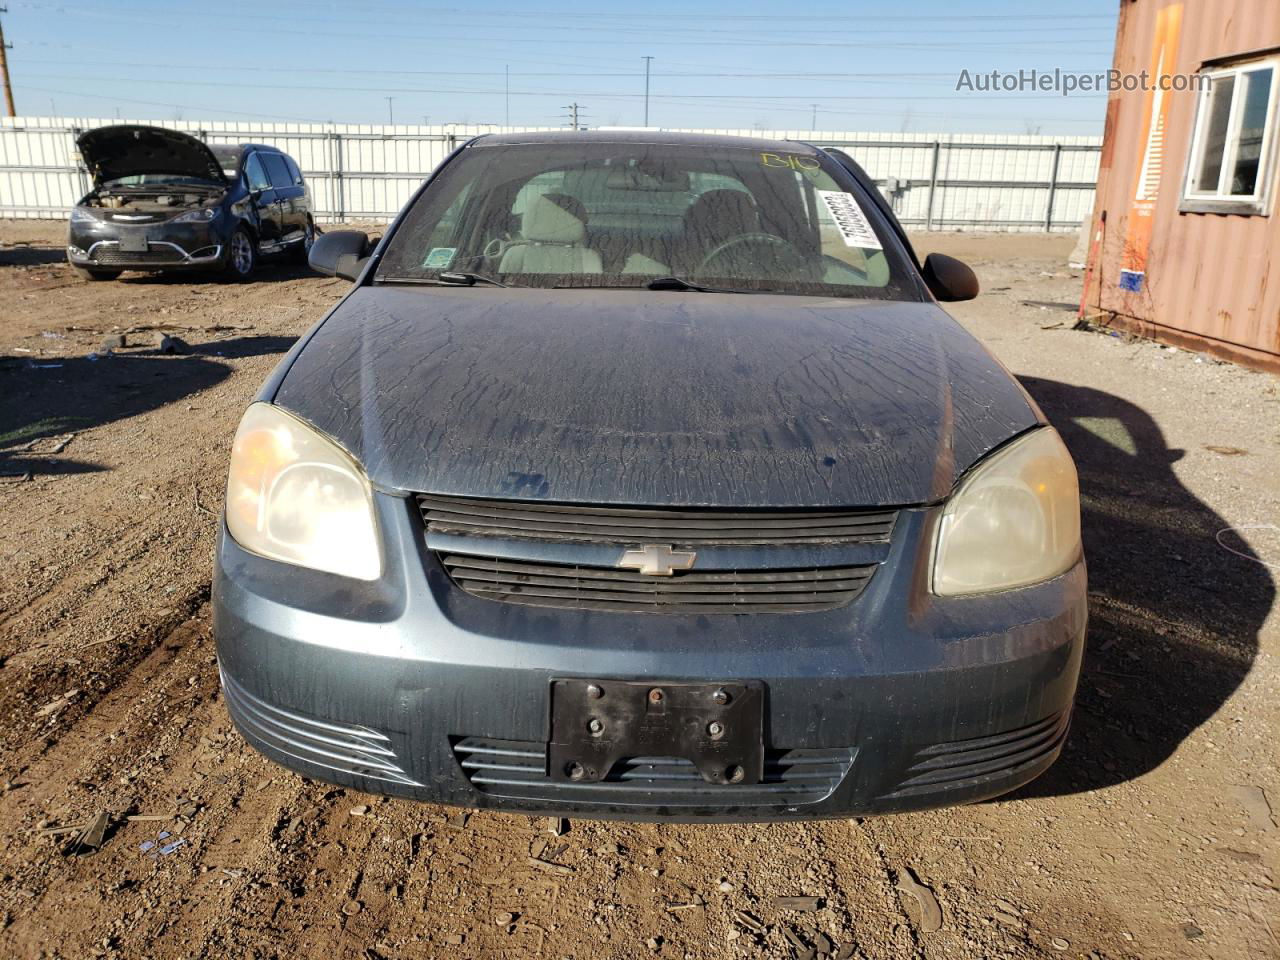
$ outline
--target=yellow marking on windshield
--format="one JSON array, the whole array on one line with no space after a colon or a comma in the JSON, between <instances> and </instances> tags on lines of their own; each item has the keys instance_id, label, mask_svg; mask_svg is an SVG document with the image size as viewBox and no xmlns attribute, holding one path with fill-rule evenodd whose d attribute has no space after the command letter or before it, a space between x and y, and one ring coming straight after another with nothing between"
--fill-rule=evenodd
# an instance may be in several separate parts
<instances>
[{"instance_id":1,"label":"yellow marking on windshield","mask_svg":"<svg viewBox=\"0 0 1280 960\"><path fill-rule=\"evenodd\" d=\"M811 156L762 152L760 156L762 165L771 168L807 171L820 169L820 163L817 158Z\"/></svg>"}]
</instances>

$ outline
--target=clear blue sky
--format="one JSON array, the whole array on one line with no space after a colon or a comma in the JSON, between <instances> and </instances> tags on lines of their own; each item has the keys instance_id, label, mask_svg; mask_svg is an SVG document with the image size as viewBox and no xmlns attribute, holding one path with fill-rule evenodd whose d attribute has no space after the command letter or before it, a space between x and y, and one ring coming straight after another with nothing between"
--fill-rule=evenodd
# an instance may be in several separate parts
<instances>
[{"instance_id":1,"label":"clear blue sky","mask_svg":"<svg viewBox=\"0 0 1280 960\"><path fill-rule=\"evenodd\" d=\"M960 70L1104 72L1111 64L1117 1L907 0L900 2L653 2L629 4L502 0L454 6L383 0L253 2L243 0L0 0L19 115L185 119L249 119L386 123L389 107L398 123L505 123L542 126L562 124L568 103L577 101L587 125L638 125L643 121L644 55L652 56L650 123L665 126L811 129L816 104L818 130L1094 134L1101 133L1106 94L956 92Z\"/></svg>"}]
</instances>

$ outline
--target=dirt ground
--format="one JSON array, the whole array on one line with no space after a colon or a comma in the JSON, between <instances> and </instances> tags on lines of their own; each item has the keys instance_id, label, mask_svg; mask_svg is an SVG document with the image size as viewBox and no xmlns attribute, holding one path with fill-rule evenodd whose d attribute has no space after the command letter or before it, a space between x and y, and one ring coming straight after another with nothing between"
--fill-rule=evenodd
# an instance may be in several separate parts
<instances>
[{"instance_id":1,"label":"dirt ground","mask_svg":"<svg viewBox=\"0 0 1280 960\"><path fill-rule=\"evenodd\" d=\"M516 956L591 958L919 957L1280 958L1280 626L1274 578L1280 567L1280 386L1275 378L1151 344L1071 329L1081 278L1064 265L1074 237L930 235L918 243L968 258L983 279L984 295L953 310L1016 373L1063 433L1080 466L1091 582L1091 637L1072 734L1063 757L1042 779L995 803L891 818L758 826L644 825L570 821L560 837L541 819L459 811L355 793L304 780L261 759L232 730L218 688L208 609L211 553L231 434L245 405L282 354L346 286L293 268L269 268L247 286L130 275L115 283L83 283L63 263L60 224L0 222L0 851L0 957L402 958ZM100 849L48 831L95 819L106 813ZM776 896L820 897L810 913L775 903ZM127 345L94 358L105 336L123 331ZM157 350L163 334L186 342L174 355ZM942 920L934 931L921 908L936 900Z\"/></svg>"}]
</instances>

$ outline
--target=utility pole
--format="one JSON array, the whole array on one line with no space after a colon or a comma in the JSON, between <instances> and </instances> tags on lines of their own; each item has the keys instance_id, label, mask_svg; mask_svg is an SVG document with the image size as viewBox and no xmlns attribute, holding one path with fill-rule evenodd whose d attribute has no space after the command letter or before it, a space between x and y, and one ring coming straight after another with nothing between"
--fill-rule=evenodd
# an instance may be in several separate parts
<instances>
[{"instance_id":1,"label":"utility pole","mask_svg":"<svg viewBox=\"0 0 1280 960\"><path fill-rule=\"evenodd\" d=\"M0 72L2 76L8 116L15 117L16 112L7 60L6 50L11 49L11 45L5 43L2 23L0 23ZM8 13L7 7L0 7L0 14Z\"/></svg>"},{"instance_id":2,"label":"utility pole","mask_svg":"<svg viewBox=\"0 0 1280 960\"><path fill-rule=\"evenodd\" d=\"M816 119L818 108L818 104L814 103L810 105L812 109L811 129L811 133L816 131Z\"/></svg>"},{"instance_id":3,"label":"utility pole","mask_svg":"<svg viewBox=\"0 0 1280 960\"><path fill-rule=\"evenodd\" d=\"M580 130L579 121L579 113L580 105L576 102L568 105L564 108L570 111L570 119L571 129L575 131Z\"/></svg>"},{"instance_id":4,"label":"utility pole","mask_svg":"<svg viewBox=\"0 0 1280 960\"><path fill-rule=\"evenodd\" d=\"M649 105L650 83L650 73L651 61L655 58L652 56L643 56L642 58L645 62L645 84L644 107L644 126L649 127Z\"/></svg>"},{"instance_id":5,"label":"utility pole","mask_svg":"<svg viewBox=\"0 0 1280 960\"><path fill-rule=\"evenodd\" d=\"M386 99L388 106L388 120L389 124L394 125L393 106L394 96L387 96L383 99Z\"/></svg>"},{"instance_id":6,"label":"utility pole","mask_svg":"<svg viewBox=\"0 0 1280 960\"><path fill-rule=\"evenodd\" d=\"M509 65L504 65L504 79L505 101L505 126L510 126L510 108L509 69Z\"/></svg>"}]
</instances>

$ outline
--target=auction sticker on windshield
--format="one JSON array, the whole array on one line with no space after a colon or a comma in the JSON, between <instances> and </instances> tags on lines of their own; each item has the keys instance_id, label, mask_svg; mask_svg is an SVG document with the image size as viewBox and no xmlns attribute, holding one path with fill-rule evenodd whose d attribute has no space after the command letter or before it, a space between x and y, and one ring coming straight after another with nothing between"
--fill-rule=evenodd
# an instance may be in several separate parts
<instances>
[{"instance_id":1,"label":"auction sticker on windshield","mask_svg":"<svg viewBox=\"0 0 1280 960\"><path fill-rule=\"evenodd\" d=\"M428 254L423 263L424 268L435 268L444 269L449 267L454 257L456 250L454 247L437 247L431 249Z\"/></svg>"},{"instance_id":2,"label":"auction sticker on windshield","mask_svg":"<svg viewBox=\"0 0 1280 960\"><path fill-rule=\"evenodd\" d=\"M816 192L824 202L844 241L846 246L867 249L883 249L880 241L853 195L839 191L829 191L817 190Z\"/></svg>"}]
</instances>

